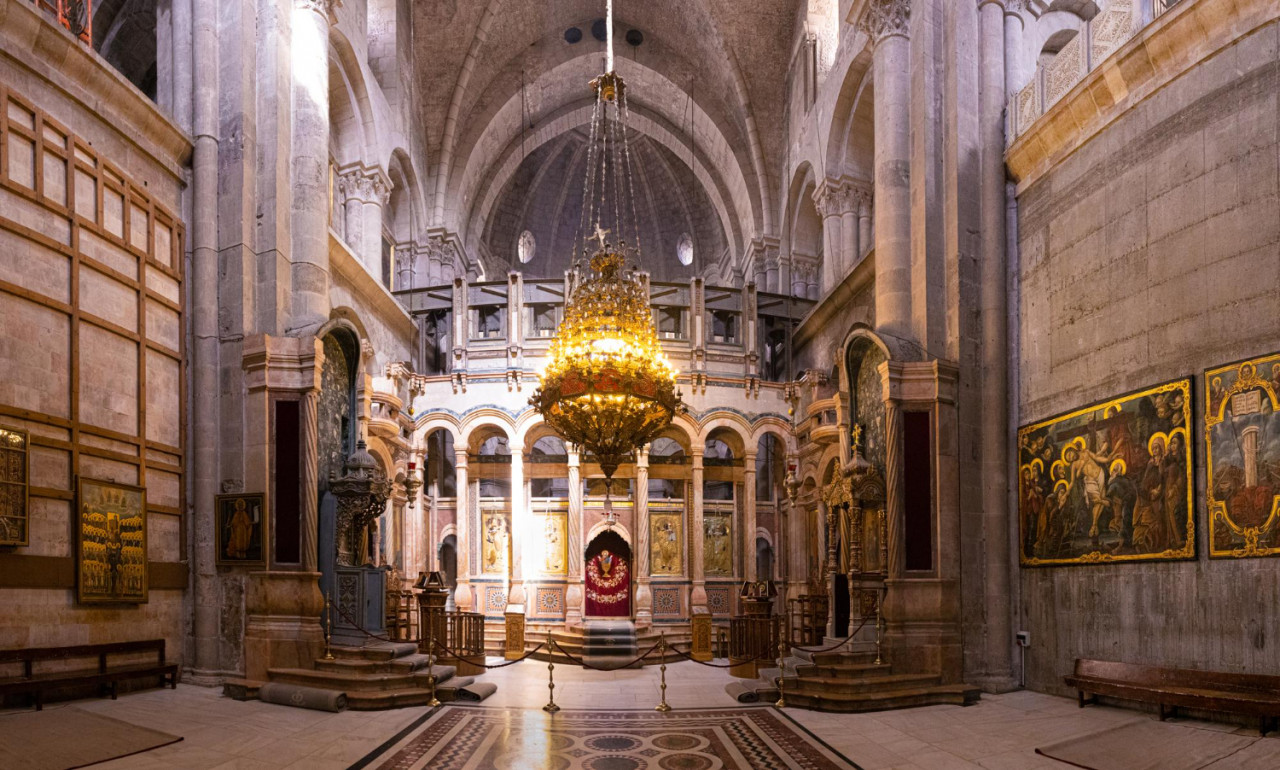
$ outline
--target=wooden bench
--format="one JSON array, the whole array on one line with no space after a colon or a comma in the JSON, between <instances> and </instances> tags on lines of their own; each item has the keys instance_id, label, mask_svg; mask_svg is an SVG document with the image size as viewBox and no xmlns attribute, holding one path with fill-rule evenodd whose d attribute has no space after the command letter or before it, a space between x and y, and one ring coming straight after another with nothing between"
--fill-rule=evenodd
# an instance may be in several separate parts
<instances>
[{"instance_id":1,"label":"wooden bench","mask_svg":"<svg viewBox=\"0 0 1280 770\"><path fill-rule=\"evenodd\" d=\"M1160 667L1083 659L1076 659L1074 674L1064 677L1065 684L1077 690L1079 707L1095 701L1098 695L1157 704L1161 721L1175 714L1177 708L1188 708L1258 717L1260 734L1264 735L1280 715L1280 676L1258 675Z\"/></svg>"},{"instance_id":2,"label":"wooden bench","mask_svg":"<svg viewBox=\"0 0 1280 770\"><path fill-rule=\"evenodd\" d=\"M165 661L165 640L153 640L46 648L31 648L11 650L0 650L0 664L22 663L24 673L20 676L0 678L0 695L24 693L33 698L37 710L42 710L44 693L48 690L96 684L101 690L109 691L113 700L117 697L117 685L122 680L159 676L160 687L167 683L175 689L179 676L179 666ZM36 664L54 661L73 661L97 658L97 667L57 671L35 671ZM108 656L155 652L157 658L155 662L109 663Z\"/></svg>"}]
</instances>

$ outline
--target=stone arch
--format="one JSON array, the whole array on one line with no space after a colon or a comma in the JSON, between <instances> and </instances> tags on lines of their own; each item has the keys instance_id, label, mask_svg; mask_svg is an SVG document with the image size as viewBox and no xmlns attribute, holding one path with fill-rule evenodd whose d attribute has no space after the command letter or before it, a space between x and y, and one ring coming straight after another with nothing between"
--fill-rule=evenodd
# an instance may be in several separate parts
<instances>
[{"instance_id":1,"label":"stone arch","mask_svg":"<svg viewBox=\"0 0 1280 770\"><path fill-rule=\"evenodd\" d=\"M426 412L421 414L415 422L413 437L413 446L421 447L429 435L437 430L444 430L450 434L455 442L459 441L462 434L461 422L451 414L436 412Z\"/></svg>"},{"instance_id":2,"label":"stone arch","mask_svg":"<svg viewBox=\"0 0 1280 770\"><path fill-rule=\"evenodd\" d=\"M788 193L788 206L784 220L783 243L791 258L792 272L791 294L816 299L819 292L821 266L824 255L823 224L813 199L816 183L813 167L807 163L803 163L796 169Z\"/></svg>"},{"instance_id":3,"label":"stone arch","mask_svg":"<svg viewBox=\"0 0 1280 770\"><path fill-rule=\"evenodd\" d=\"M824 156L824 166L829 177L852 176L867 179L874 178L874 80L871 69L871 50L867 47L854 56L844 71L840 90L832 110Z\"/></svg>"},{"instance_id":4,"label":"stone arch","mask_svg":"<svg viewBox=\"0 0 1280 770\"><path fill-rule=\"evenodd\" d=\"M377 157L374 113L358 57L347 38L335 28L331 28L329 42L330 140L330 152L339 168L358 163L370 167L376 164Z\"/></svg>"},{"instance_id":5,"label":"stone arch","mask_svg":"<svg viewBox=\"0 0 1280 770\"><path fill-rule=\"evenodd\" d=\"M786 456L794 455L798 449L790 423L779 417L765 417L756 421L748 437L748 442L757 446L765 434L771 434L778 438L785 450Z\"/></svg>"},{"instance_id":6,"label":"stone arch","mask_svg":"<svg viewBox=\"0 0 1280 770\"><path fill-rule=\"evenodd\" d=\"M477 432L487 428L495 428L500 431L510 440L516 436L515 426L509 415L499 409L491 407L483 407L465 415L461 423L462 433L457 439L458 443L467 446L470 452Z\"/></svg>"},{"instance_id":7,"label":"stone arch","mask_svg":"<svg viewBox=\"0 0 1280 770\"><path fill-rule=\"evenodd\" d=\"M583 545L584 551L592 542L599 535L606 531L612 531L619 535L628 546L634 550L635 546L634 541L628 528L623 524L619 522L615 522L611 528L606 522L602 521L596 523L588 532L583 541Z\"/></svg>"},{"instance_id":8,"label":"stone arch","mask_svg":"<svg viewBox=\"0 0 1280 770\"><path fill-rule=\"evenodd\" d=\"M590 122L593 103L588 92L577 96L553 96L559 105L548 109L537 127L522 140L519 91L514 91L485 118L458 157L466 163L448 180L450 201L473 201L469 211L452 212L469 245L480 238L494 201L526 154L568 130ZM721 216L726 238L736 253L741 253L745 239L772 221L772 214L761 205L762 191L749 158L742 157L742 145L725 135L716 119L694 100L695 173ZM630 103L630 126L668 147L679 158L687 157L687 131L679 113L689 95L659 71L644 63L622 58L616 67L631 86L631 92L649 94L647 101ZM550 94L565 87L559 84L584 82L597 73L598 54L583 53L547 69L530 86Z\"/></svg>"},{"instance_id":9,"label":"stone arch","mask_svg":"<svg viewBox=\"0 0 1280 770\"><path fill-rule=\"evenodd\" d=\"M745 419L735 414L718 413L704 418L697 436L697 446L704 446L714 433L720 432L718 435L730 437L729 446L733 450L735 459L742 459L748 450L748 439L751 434L751 427ZM753 446L750 451L755 451Z\"/></svg>"}]
</instances>

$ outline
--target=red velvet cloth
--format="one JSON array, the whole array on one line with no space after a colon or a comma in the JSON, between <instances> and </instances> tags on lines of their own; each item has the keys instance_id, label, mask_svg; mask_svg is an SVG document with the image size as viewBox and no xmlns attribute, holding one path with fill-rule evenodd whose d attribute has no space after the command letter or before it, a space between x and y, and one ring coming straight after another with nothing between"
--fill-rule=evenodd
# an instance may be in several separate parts
<instances>
[{"instance_id":1,"label":"red velvet cloth","mask_svg":"<svg viewBox=\"0 0 1280 770\"><path fill-rule=\"evenodd\" d=\"M630 581L629 566L626 560L618 554L605 550L590 559L586 565L585 578L585 615L597 617L630 617Z\"/></svg>"}]
</instances>

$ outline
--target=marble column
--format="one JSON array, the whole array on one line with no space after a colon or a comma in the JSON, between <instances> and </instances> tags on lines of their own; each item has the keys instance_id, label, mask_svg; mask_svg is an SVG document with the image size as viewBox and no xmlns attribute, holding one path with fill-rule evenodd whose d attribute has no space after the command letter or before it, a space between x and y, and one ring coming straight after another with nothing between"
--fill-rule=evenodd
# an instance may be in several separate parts
<instances>
[{"instance_id":1,"label":"marble column","mask_svg":"<svg viewBox=\"0 0 1280 770\"><path fill-rule=\"evenodd\" d=\"M455 592L455 605L459 611L471 611L473 604L472 590L470 585L472 542L470 531L470 501L471 493L468 475L468 454L465 448L455 450L456 496L457 570L457 586Z\"/></svg>"},{"instance_id":2,"label":"marble column","mask_svg":"<svg viewBox=\"0 0 1280 770\"><path fill-rule=\"evenodd\" d=\"M524 584L524 575L525 551L530 549L541 540L534 532L527 503L525 477L523 465L523 446L511 440L509 447L511 455L510 478L510 489L511 521L510 534L511 542L510 587L508 593L508 605L524 605L526 601L526 592Z\"/></svg>"},{"instance_id":3,"label":"marble column","mask_svg":"<svg viewBox=\"0 0 1280 770\"><path fill-rule=\"evenodd\" d=\"M652 595L650 587L650 520L648 502L649 458L649 447L647 445L636 452L635 533L636 550L635 557L637 586L635 597L636 603L635 621L641 625L652 624Z\"/></svg>"},{"instance_id":4,"label":"marble column","mask_svg":"<svg viewBox=\"0 0 1280 770\"><path fill-rule=\"evenodd\" d=\"M745 543L743 573L746 580L752 582L762 579L767 579L771 576L758 576L756 560L757 500L756 486L757 476L756 464L757 454L753 452L746 452L744 456L743 491L743 520L744 536L741 540Z\"/></svg>"},{"instance_id":5,"label":"marble column","mask_svg":"<svg viewBox=\"0 0 1280 770\"><path fill-rule=\"evenodd\" d=\"M874 216L876 259L875 302L877 330L884 334L907 340L913 340L912 324L910 158L910 44L908 40L911 0L869 0L858 27L873 44L875 157L874 162Z\"/></svg>"},{"instance_id":6,"label":"marble column","mask_svg":"<svg viewBox=\"0 0 1280 770\"><path fill-rule=\"evenodd\" d=\"M293 295L291 328L318 326L329 319L329 144L330 140L328 63L330 18L337 0L295 0L291 25L292 87L292 178L293 190L291 220L293 262L291 272ZM217 74L212 72L202 76L212 78Z\"/></svg>"},{"instance_id":7,"label":"marble column","mask_svg":"<svg viewBox=\"0 0 1280 770\"><path fill-rule=\"evenodd\" d=\"M887 578L894 581L903 577L905 550L905 509L903 497L905 483L903 457L903 422L900 404L895 399L885 399L886 511L888 551ZM882 375L886 381L885 388L888 389L887 375ZM886 364L881 364L882 373Z\"/></svg>"},{"instance_id":8,"label":"marble column","mask_svg":"<svg viewBox=\"0 0 1280 770\"><path fill-rule=\"evenodd\" d=\"M979 190L982 254L979 264L981 336L981 467L984 532L984 574L986 686L1006 691L1018 686L1013 676L1012 545L1009 523L1010 491L1010 468L1008 384L1006 220L1005 107L1007 101L1005 47L1005 10L1002 2L987 2L979 6L981 89L979 103L979 129L981 140L981 160Z\"/></svg>"},{"instance_id":9,"label":"marble column","mask_svg":"<svg viewBox=\"0 0 1280 770\"><path fill-rule=\"evenodd\" d=\"M703 518L703 478L704 474L703 461L703 447L697 446L692 449L691 494L691 551L690 555L692 584L691 605L694 610L707 610L707 597L705 586L704 542L705 536Z\"/></svg>"},{"instance_id":10,"label":"marble column","mask_svg":"<svg viewBox=\"0 0 1280 770\"><path fill-rule=\"evenodd\" d=\"M300 401L300 429L299 433L300 473L300 516L302 525L301 540L301 551L303 571L318 572L318 516L319 498L318 448L318 388L303 392ZM319 372L323 361L322 345L317 339L315 371Z\"/></svg>"},{"instance_id":11,"label":"marble column","mask_svg":"<svg viewBox=\"0 0 1280 770\"><path fill-rule=\"evenodd\" d=\"M571 446L568 451L568 465L567 469L569 502L568 503L568 584L566 598L566 627L581 624L582 620L584 595L583 580L583 542L584 512L580 462L580 452Z\"/></svg>"}]
</instances>

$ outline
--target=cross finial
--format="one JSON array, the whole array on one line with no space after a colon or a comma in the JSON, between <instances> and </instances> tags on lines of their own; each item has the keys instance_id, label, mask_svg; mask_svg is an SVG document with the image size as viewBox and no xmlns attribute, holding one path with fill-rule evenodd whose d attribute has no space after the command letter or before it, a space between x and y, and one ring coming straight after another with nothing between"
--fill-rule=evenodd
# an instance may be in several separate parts
<instances>
[{"instance_id":1,"label":"cross finial","mask_svg":"<svg viewBox=\"0 0 1280 770\"><path fill-rule=\"evenodd\" d=\"M852 441L855 452L859 451L861 449L863 429L861 423L855 423L852 433Z\"/></svg>"},{"instance_id":2,"label":"cross finial","mask_svg":"<svg viewBox=\"0 0 1280 770\"><path fill-rule=\"evenodd\" d=\"M606 237L611 231L607 229L602 229L600 223L597 223L594 234L589 238L599 240L601 250L605 250L607 248Z\"/></svg>"}]
</instances>

